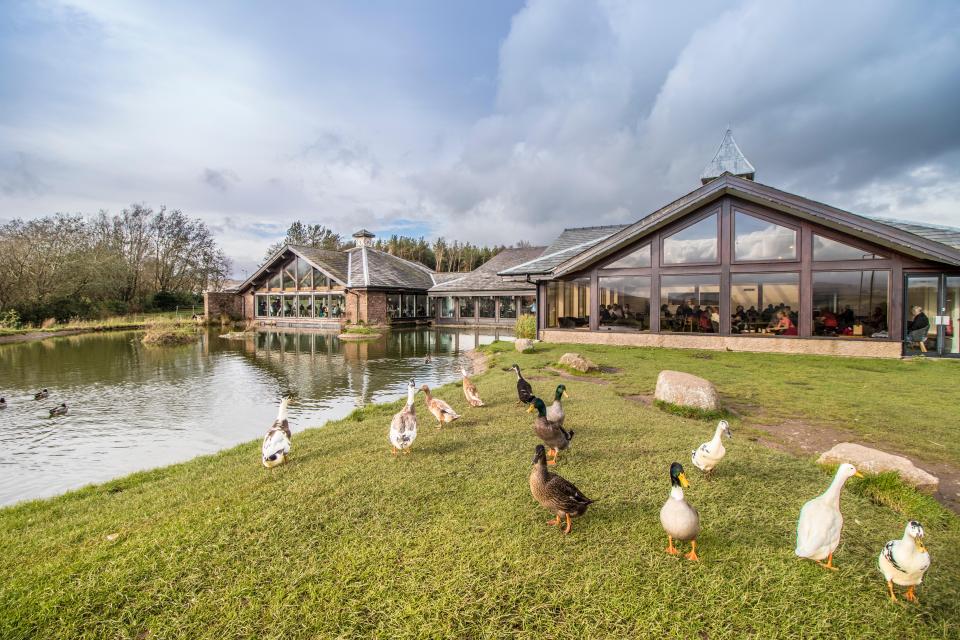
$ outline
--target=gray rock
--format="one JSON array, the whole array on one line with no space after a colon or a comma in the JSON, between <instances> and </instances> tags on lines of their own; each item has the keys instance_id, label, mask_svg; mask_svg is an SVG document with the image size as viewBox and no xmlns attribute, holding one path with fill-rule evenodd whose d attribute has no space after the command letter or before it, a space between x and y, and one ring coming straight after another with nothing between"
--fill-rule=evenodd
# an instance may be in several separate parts
<instances>
[{"instance_id":1,"label":"gray rock","mask_svg":"<svg viewBox=\"0 0 960 640\"><path fill-rule=\"evenodd\" d=\"M559 364L584 373L591 371L598 370L598 366L588 359L577 353L565 353L559 360Z\"/></svg>"},{"instance_id":2,"label":"gray rock","mask_svg":"<svg viewBox=\"0 0 960 640\"><path fill-rule=\"evenodd\" d=\"M935 492L939 485L939 478L917 467L907 458L854 443L844 442L837 444L820 456L818 460L818 464L831 464L850 463L863 473L875 474L891 471L896 471L904 482L916 488L926 491Z\"/></svg>"},{"instance_id":3,"label":"gray rock","mask_svg":"<svg viewBox=\"0 0 960 640\"><path fill-rule=\"evenodd\" d=\"M521 338L514 341L514 345L517 352L528 352L533 350L533 340L529 339Z\"/></svg>"},{"instance_id":4,"label":"gray rock","mask_svg":"<svg viewBox=\"0 0 960 640\"><path fill-rule=\"evenodd\" d=\"M707 380L687 373L667 370L663 370L658 376L655 392L655 399L681 406L692 407L708 411L720 410L721 406L718 393L714 385Z\"/></svg>"}]
</instances>

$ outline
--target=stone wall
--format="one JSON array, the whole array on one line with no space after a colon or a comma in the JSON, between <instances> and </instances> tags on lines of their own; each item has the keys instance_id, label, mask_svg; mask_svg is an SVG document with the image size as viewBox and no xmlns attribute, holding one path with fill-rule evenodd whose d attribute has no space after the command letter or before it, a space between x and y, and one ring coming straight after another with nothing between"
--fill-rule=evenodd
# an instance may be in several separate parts
<instances>
[{"instance_id":1,"label":"stone wall","mask_svg":"<svg viewBox=\"0 0 960 640\"><path fill-rule=\"evenodd\" d=\"M209 320L217 319L222 315L238 320L243 318L243 297L234 292L204 292L204 315Z\"/></svg>"},{"instance_id":2,"label":"stone wall","mask_svg":"<svg viewBox=\"0 0 960 640\"><path fill-rule=\"evenodd\" d=\"M697 349L708 350L831 355L858 357L900 358L902 354L901 342L862 339L794 338L731 336L720 336L705 334L666 334L541 330L540 334L542 341L554 343L589 344Z\"/></svg>"}]
</instances>

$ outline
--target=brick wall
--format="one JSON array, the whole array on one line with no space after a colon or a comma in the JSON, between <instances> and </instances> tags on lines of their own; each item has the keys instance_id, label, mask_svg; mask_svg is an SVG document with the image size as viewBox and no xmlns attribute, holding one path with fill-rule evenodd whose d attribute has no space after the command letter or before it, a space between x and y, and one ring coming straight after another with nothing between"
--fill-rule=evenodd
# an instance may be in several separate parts
<instances>
[{"instance_id":1,"label":"brick wall","mask_svg":"<svg viewBox=\"0 0 960 640\"><path fill-rule=\"evenodd\" d=\"M243 319L243 297L233 292L204 292L204 313L207 319L218 319L221 315L225 315L233 319Z\"/></svg>"},{"instance_id":2,"label":"brick wall","mask_svg":"<svg viewBox=\"0 0 960 640\"><path fill-rule=\"evenodd\" d=\"M365 322L368 324L390 324L387 315L386 293L373 291L360 294L366 297L366 315Z\"/></svg>"}]
</instances>

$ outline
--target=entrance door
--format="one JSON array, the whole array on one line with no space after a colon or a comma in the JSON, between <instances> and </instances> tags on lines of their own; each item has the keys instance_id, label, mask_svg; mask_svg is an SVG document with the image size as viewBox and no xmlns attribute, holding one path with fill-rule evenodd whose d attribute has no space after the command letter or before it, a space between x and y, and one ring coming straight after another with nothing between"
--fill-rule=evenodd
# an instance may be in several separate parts
<instances>
[{"instance_id":1,"label":"entrance door","mask_svg":"<svg viewBox=\"0 0 960 640\"><path fill-rule=\"evenodd\" d=\"M904 306L904 355L951 356L960 358L960 342L956 333L960 325L960 276L940 274L925 274L923 275L907 275L906 280ZM923 323L917 319L920 312L926 317L928 325L925 331L920 328L910 328Z\"/></svg>"}]
</instances>

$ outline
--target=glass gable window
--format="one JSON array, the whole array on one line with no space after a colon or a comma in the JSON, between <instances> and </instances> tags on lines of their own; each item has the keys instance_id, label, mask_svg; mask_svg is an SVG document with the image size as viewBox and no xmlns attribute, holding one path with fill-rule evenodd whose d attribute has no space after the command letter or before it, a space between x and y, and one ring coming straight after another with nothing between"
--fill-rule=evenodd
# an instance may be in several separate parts
<instances>
[{"instance_id":1,"label":"glass gable window","mask_svg":"<svg viewBox=\"0 0 960 640\"><path fill-rule=\"evenodd\" d=\"M298 283L298 288L302 290L308 290L312 288L311 267L306 261L298 257L296 260L296 268Z\"/></svg>"},{"instance_id":2,"label":"glass gable window","mask_svg":"<svg viewBox=\"0 0 960 640\"><path fill-rule=\"evenodd\" d=\"M718 217L715 213L663 239L663 264L716 263L718 258Z\"/></svg>"},{"instance_id":3,"label":"glass gable window","mask_svg":"<svg viewBox=\"0 0 960 640\"><path fill-rule=\"evenodd\" d=\"M646 268L651 266L651 249L649 243L612 263L605 266L604 269L635 268Z\"/></svg>"},{"instance_id":4,"label":"glass gable window","mask_svg":"<svg viewBox=\"0 0 960 640\"><path fill-rule=\"evenodd\" d=\"M478 314L480 318L496 318L496 309L495 298L488 296L482 296L477 298Z\"/></svg>"},{"instance_id":5,"label":"glass gable window","mask_svg":"<svg viewBox=\"0 0 960 640\"><path fill-rule=\"evenodd\" d=\"M502 319L513 319L517 317L516 299L511 296L502 296L498 298L499 302L499 317Z\"/></svg>"},{"instance_id":6,"label":"glass gable window","mask_svg":"<svg viewBox=\"0 0 960 640\"><path fill-rule=\"evenodd\" d=\"M730 291L731 305L731 329L732 333L776 335L798 335L798 316L800 308L799 273L786 273L754 274L732 274Z\"/></svg>"},{"instance_id":7,"label":"glass gable window","mask_svg":"<svg viewBox=\"0 0 960 640\"><path fill-rule=\"evenodd\" d=\"M270 277L268 284L268 288L272 290L282 290L282 276L279 272Z\"/></svg>"},{"instance_id":8,"label":"glass gable window","mask_svg":"<svg viewBox=\"0 0 960 640\"><path fill-rule=\"evenodd\" d=\"M717 333L719 329L719 307L720 275L669 275L661 277L660 331L665 332Z\"/></svg>"},{"instance_id":9,"label":"glass gable window","mask_svg":"<svg viewBox=\"0 0 960 640\"><path fill-rule=\"evenodd\" d=\"M601 328L611 329L618 328L644 331L650 329L650 299L651 279L647 276L623 276L615 277L601 276L599 280L599 323Z\"/></svg>"},{"instance_id":10,"label":"glass gable window","mask_svg":"<svg viewBox=\"0 0 960 640\"><path fill-rule=\"evenodd\" d=\"M470 297L462 297L458 298L459 310L459 317L464 319L469 318L473 318L475 314L475 307L474 298Z\"/></svg>"},{"instance_id":11,"label":"glass gable window","mask_svg":"<svg viewBox=\"0 0 960 640\"><path fill-rule=\"evenodd\" d=\"M881 258L874 253L837 241L815 234L813 236L813 260L818 261L857 260L866 260L876 259Z\"/></svg>"},{"instance_id":12,"label":"glass gable window","mask_svg":"<svg viewBox=\"0 0 960 640\"><path fill-rule=\"evenodd\" d=\"M389 294L386 296L387 310L387 316L392 319L401 317L402 309L401 294Z\"/></svg>"},{"instance_id":13,"label":"glass gable window","mask_svg":"<svg viewBox=\"0 0 960 640\"><path fill-rule=\"evenodd\" d=\"M328 288L331 284L328 278L320 271L316 269L312 269L313 288L318 289Z\"/></svg>"},{"instance_id":14,"label":"glass gable window","mask_svg":"<svg viewBox=\"0 0 960 640\"><path fill-rule=\"evenodd\" d=\"M283 267L283 283L285 291L292 291L296 290L297 286L296 263L296 259L293 259Z\"/></svg>"},{"instance_id":15,"label":"glass gable window","mask_svg":"<svg viewBox=\"0 0 960 640\"><path fill-rule=\"evenodd\" d=\"M813 273L813 322L815 335L831 337L887 337L888 291L889 272L876 270L861 271L822 271Z\"/></svg>"},{"instance_id":16,"label":"glass gable window","mask_svg":"<svg viewBox=\"0 0 960 640\"><path fill-rule=\"evenodd\" d=\"M454 318L454 298L448 296L437 299L440 309L439 314L441 318Z\"/></svg>"},{"instance_id":17,"label":"glass gable window","mask_svg":"<svg viewBox=\"0 0 960 640\"><path fill-rule=\"evenodd\" d=\"M742 261L772 261L793 260L797 259L797 231L736 210L734 218L735 239L734 252L735 260Z\"/></svg>"},{"instance_id":18,"label":"glass gable window","mask_svg":"<svg viewBox=\"0 0 960 640\"><path fill-rule=\"evenodd\" d=\"M552 281L548 283L547 292L547 327L552 328L575 329L589 330L590 289L590 278L582 278L571 281Z\"/></svg>"}]
</instances>

